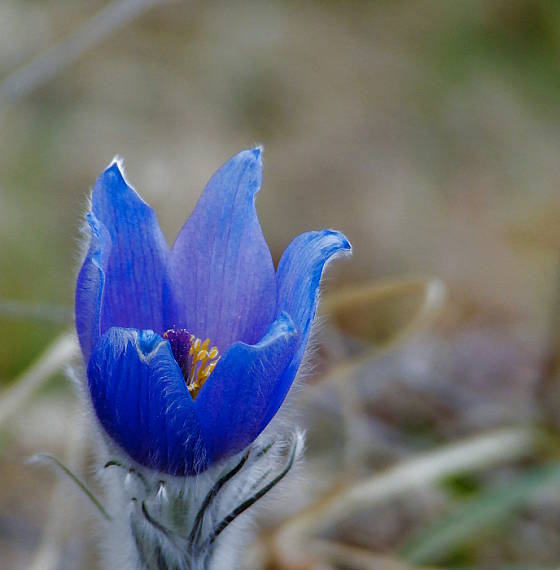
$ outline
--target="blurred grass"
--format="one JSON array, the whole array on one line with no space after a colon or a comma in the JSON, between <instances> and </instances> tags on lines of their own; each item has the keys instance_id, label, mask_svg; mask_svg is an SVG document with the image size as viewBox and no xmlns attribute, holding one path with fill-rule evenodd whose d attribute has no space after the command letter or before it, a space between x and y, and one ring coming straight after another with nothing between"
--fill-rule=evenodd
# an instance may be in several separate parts
<instances>
[{"instance_id":1,"label":"blurred grass","mask_svg":"<svg viewBox=\"0 0 560 570\"><path fill-rule=\"evenodd\" d=\"M443 562L446 567L453 558L453 553L462 547L465 542L471 543L482 536L487 535L492 529L496 534L498 525L502 524L499 532L505 532L507 520L514 516L514 510L519 509L538 493L550 486L557 490L560 479L560 464L555 463L530 469L510 481L502 482L494 489L485 490L472 499L455 507L454 511L434 524L422 529L405 543L400 552L407 562L418 564Z\"/></svg>"}]
</instances>

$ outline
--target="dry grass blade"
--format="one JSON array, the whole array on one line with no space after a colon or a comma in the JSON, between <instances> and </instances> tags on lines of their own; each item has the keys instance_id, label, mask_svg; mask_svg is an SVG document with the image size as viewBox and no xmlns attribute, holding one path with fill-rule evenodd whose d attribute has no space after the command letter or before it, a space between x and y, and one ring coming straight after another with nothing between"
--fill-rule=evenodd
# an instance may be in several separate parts
<instances>
[{"instance_id":1,"label":"dry grass blade","mask_svg":"<svg viewBox=\"0 0 560 570\"><path fill-rule=\"evenodd\" d=\"M73 333L65 333L58 338L35 363L16 380L11 388L4 392L0 401L0 428L11 415L17 411L39 386L57 372L64 368L79 352L76 338Z\"/></svg>"},{"instance_id":2,"label":"dry grass blade","mask_svg":"<svg viewBox=\"0 0 560 570\"><path fill-rule=\"evenodd\" d=\"M335 365L319 379L319 384L331 381L345 384L352 375L368 362L378 349L386 347L427 326L438 316L444 304L446 296L446 288L444 283L436 278L411 277L384 281L377 281L343 289L324 297L319 307L339 329L369 345L372 349L363 351L359 356Z\"/></svg>"},{"instance_id":3,"label":"dry grass blade","mask_svg":"<svg viewBox=\"0 0 560 570\"><path fill-rule=\"evenodd\" d=\"M313 555L350 570L412 570L413 567L401 561L396 560L388 556L382 556L363 549L334 542L321 540L314 540L310 545L310 550ZM422 569L428 570L427 566Z\"/></svg>"},{"instance_id":4,"label":"dry grass blade","mask_svg":"<svg viewBox=\"0 0 560 570\"><path fill-rule=\"evenodd\" d=\"M332 527L339 521L348 518L354 514L413 490L431 485L448 476L467 470L479 470L526 456L534 449L535 435L529 430L517 429L501 430L442 447L437 450L403 462L367 479L352 484L318 502L286 522L278 531L276 545L279 551L287 553L302 552L298 547L309 536Z\"/></svg>"},{"instance_id":5,"label":"dry grass blade","mask_svg":"<svg viewBox=\"0 0 560 570\"><path fill-rule=\"evenodd\" d=\"M444 283L440 279L429 277L411 277L382 281L375 281L352 287L345 288L324 297L321 306L322 310L340 330L352 336L375 346L385 346L416 330L423 328L439 314L445 300L446 292Z\"/></svg>"},{"instance_id":6,"label":"dry grass blade","mask_svg":"<svg viewBox=\"0 0 560 570\"><path fill-rule=\"evenodd\" d=\"M534 249L538 249L546 251L555 251L560 250L560 225L558 221L560 217L560 202L554 201L538 211L530 214L524 222L512 225L506 229L507 234L514 244Z\"/></svg>"}]
</instances>

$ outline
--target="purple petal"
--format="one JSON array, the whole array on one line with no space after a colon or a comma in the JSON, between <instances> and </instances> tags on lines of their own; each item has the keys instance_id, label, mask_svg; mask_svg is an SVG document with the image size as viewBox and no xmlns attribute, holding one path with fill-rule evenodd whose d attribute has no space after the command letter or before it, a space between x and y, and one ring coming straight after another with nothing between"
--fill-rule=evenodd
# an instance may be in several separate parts
<instances>
[{"instance_id":1,"label":"purple petal","mask_svg":"<svg viewBox=\"0 0 560 570\"><path fill-rule=\"evenodd\" d=\"M206 468L208 464L200 429L193 403L182 374L172 354L169 343L152 331L119 328L115 327L108 330L100 339L92 353L88 368L89 389L96 414L102 426L112 439L131 457L139 463L148 467L175 475L193 474Z\"/></svg>"},{"instance_id":2,"label":"purple petal","mask_svg":"<svg viewBox=\"0 0 560 570\"><path fill-rule=\"evenodd\" d=\"M231 455L245 448L256 438L266 425L263 421L268 408L270 396L275 389L275 385L294 355L299 343L299 335L290 317L286 314L281 314L258 344L250 345L238 342L230 347L206 382L195 401L195 406L202 428L210 461L216 461L223 457Z\"/></svg>"},{"instance_id":3,"label":"purple petal","mask_svg":"<svg viewBox=\"0 0 560 570\"><path fill-rule=\"evenodd\" d=\"M276 294L274 269L270 253L260 227L254 202L260 188L262 166L260 148L242 152L231 159L217 171L208 183L191 216L181 230L170 254L169 279L164 292L165 321L167 328L184 327L200 338L210 337L222 352L236 340L254 344L262 337L273 319Z\"/></svg>"},{"instance_id":4,"label":"purple petal","mask_svg":"<svg viewBox=\"0 0 560 570\"><path fill-rule=\"evenodd\" d=\"M106 269L101 314L101 333L113 326L130 327L163 331L161 296L163 279L168 251L168 246L160 229L154 212L126 182L117 163L113 163L99 177L94 187L92 195L92 212L106 227L111 239L112 246Z\"/></svg>"},{"instance_id":5,"label":"purple petal","mask_svg":"<svg viewBox=\"0 0 560 570\"><path fill-rule=\"evenodd\" d=\"M79 273L77 281L75 301L75 317L78 336L81 348L86 362L88 361L89 355L100 335L100 319L103 289L105 280L105 272L111 248L111 240L108 232L104 225L89 211L86 217L90 233L90 242L88 251Z\"/></svg>"},{"instance_id":6,"label":"purple petal","mask_svg":"<svg viewBox=\"0 0 560 570\"><path fill-rule=\"evenodd\" d=\"M277 315L284 311L290 315L301 336L298 349L271 396L269 407L264 421L266 425L273 417L284 400L295 377L304 354L319 298L321 277L326 264L337 256L351 251L350 243L342 233L332 230L324 230L304 233L293 240L283 254L279 263L277 273L278 296L277 305Z\"/></svg>"}]
</instances>

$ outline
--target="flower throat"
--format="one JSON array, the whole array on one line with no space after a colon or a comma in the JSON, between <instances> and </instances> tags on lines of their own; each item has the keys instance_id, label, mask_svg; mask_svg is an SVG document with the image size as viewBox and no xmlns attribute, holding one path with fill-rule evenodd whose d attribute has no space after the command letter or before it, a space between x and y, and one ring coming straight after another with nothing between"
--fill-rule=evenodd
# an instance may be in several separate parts
<instances>
[{"instance_id":1,"label":"flower throat","mask_svg":"<svg viewBox=\"0 0 560 570\"><path fill-rule=\"evenodd\" d=\"M190 333L185 329L172 328L163 333L163 337L169 341L174 357L180 367L188 389L193 399L195 399L198 393L216 366L220 358L218 350L216 346L210 347L210 339L208 338L203 341Z\"/></svg>"}]
</instances>

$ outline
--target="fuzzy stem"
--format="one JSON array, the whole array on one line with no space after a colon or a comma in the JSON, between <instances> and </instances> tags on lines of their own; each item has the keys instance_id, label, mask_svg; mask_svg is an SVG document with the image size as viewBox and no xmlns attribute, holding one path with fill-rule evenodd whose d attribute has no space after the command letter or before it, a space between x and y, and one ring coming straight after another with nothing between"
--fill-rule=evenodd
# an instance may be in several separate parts
<instances>
[{"instance_id":1,"label":"fuzzy stem","mask_svg":"<svg viewBox=\"0 0 560 570\"><path fill-rule=\"evenodd\" d=\"M230 459L194 477L171 477L145 469L121 456L106 460L99 473L104 478L115 519L106 529L106 565L134 570L224 570L235 566L235 542L246 530L247 514L242 522L237 519L274 488L291 470L303 447L303 435L298 434L293 439L287 455L270 452L278 447L275 442L255 443L239 457ZM246 537L238 541L246 544Z\"/></svg>"}]
</instances>

